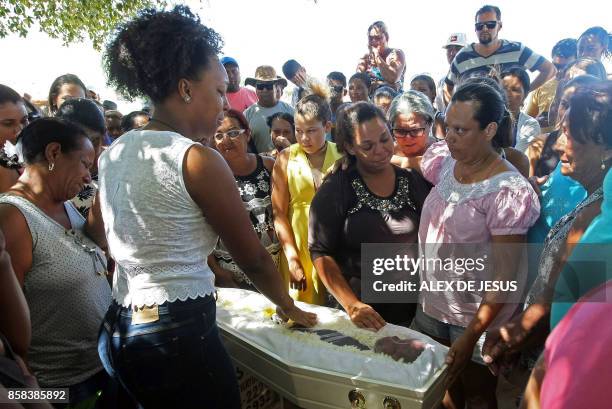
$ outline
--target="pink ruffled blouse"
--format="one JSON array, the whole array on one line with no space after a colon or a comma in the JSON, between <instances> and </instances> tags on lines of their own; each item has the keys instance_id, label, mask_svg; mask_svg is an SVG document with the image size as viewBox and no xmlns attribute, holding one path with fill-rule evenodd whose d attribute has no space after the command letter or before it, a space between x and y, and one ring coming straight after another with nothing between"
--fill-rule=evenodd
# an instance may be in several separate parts
<instances>
[{"instance_id":1,"label":"pink ruffled blouse","mask_svg":"<svg viewBox=\"0 0 612 409\"><path fill-rule=\"evenodd\" d=\"M456 180L453 173L456 161L452 158L445 141L441 141L432 145L423 157L421 166L423 174L434 186L424 203L420 222L419 239L422 256L426 258L440 258L440 254L447 254L451 244L474 243L490 244L493 235L524 235L539 217L540 207L538 198L530 184L518 171L506 171L480 182L469 184L463 184ZM466 327L474 317L485 291L421 291L421 302L424 312L437 320L451 324ZM421 271L421 281L457 281L457 272L444 270L431 265ZM463 279L478 281L491 279L489 273L472 272L463 273ZM515 309L513 305L501 311L495 322L507 320ZM525 283L526 269L520 269L516 279L518 283Z\"/></svg>"}]
</instances>

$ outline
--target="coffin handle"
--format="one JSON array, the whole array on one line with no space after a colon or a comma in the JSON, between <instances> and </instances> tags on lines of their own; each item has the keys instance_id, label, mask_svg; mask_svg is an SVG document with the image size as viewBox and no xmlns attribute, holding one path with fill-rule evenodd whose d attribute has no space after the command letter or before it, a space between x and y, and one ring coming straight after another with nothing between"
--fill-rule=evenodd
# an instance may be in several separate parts
<instances>
[{"instance_id":1,"label":"coffin handle","mask_svg":"<svg viewBox=\"0 0 612 409\"><path fill-rule=\"evenodd\" d=\"M401 405L399 401L395 398L387 396L383 401L383 409L401 409Z\"/></svg>"},{"instance_id":2,"label":"coffin handle","mask_svg":"<svg viewBox=\"0 0 612 409\"><path fill-rule=\"evenodd\" d=\"M366 404L365 399L362 393L356 389L354 389L349 392L348 397L349 400L351 404L351 408L356 409L366 409Z\"/></svg>"}]
</instances>

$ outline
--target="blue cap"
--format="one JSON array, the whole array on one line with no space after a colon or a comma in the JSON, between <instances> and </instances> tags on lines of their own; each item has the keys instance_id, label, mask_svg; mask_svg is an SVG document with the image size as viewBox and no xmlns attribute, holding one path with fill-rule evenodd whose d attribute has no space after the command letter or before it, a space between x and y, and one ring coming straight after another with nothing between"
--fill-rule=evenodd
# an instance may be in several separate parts
<instances>
[{"instance_id":1,"label":"blue cap","mask_svg":"<svg viewBox=\"0 0 612 409\"><path fill-rule=\"evenodd\" d=\"M237 67L239 66L237 62L234 58L228 56L224 56L220 61L222 65L231 64L235 65Z\"/></svg>"},{"instance_id":2,"label":"blue cap","mask_svg":"<svg viewBox=\"0 0 612 409\"><path fill-rule=\"evenodd\" d=\"M302 67L296 60L292 59L286 61L282 67L283 74L284 74L287 79L291 80L296 74L298 70Z\"/></svg>"}]
</instances>

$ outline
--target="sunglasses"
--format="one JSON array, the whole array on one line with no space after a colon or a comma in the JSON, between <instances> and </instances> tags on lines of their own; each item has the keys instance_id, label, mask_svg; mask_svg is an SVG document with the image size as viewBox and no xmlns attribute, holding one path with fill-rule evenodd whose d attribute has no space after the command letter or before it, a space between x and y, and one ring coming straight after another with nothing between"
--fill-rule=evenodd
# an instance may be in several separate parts
<instances>
[{"instance_id":1,"label":"sunglasses","mask_svg":"<svg viewBox=\"0 0 612 409\"><path fill-rule=\"evenodd\" d=\"M256 89L259 90L272 90L274 87L274 83L272 82L266 82L264 83L257 83L256 85Z\"/></svg>"},{"instance_id":2,"label":"sunglasses","mask_svg":"<svg viewBox=\"0 0 612 409\"><path fill-rule=\"evenodd\" d=\"M226 136L230 137L230 139L235 139L245 132L245 130L243 129L235 129L222 133L224 132L215 133L214 138L218 141L222 141L225 137Z\"/></svg>"},{"instance_id":3,"label":"sunglasses","mask_svg":"<svg viewBox=\"0 0 612 409\"><path fill-rule=\"evenodd\" d=\"M330 89L337 93L339 93L343 91L344 90L344 86L340 85L336 85L334 86L330 85Z\"/></svg>"},{"instance_id":4,"label":"sunglasses","mask_svg":"<svg viewBox=\"0 0 612 409\"><path fill-rule=\"evenodd\" d=\"M419 128L408 129L400 128L393 128L392 131L395 136L400 138L404 138L409 136L412 137L418 137L422 136L425 130L424 126Z\"/></svg>"},{"instance_id":5,"label":"sunglasses","mask_svg":"<svg viewBox=\"0 0 612 409\"><path fill-rule=\"evenodd\" d=\"M475 23L475 27L476 31L482 31L485 26L490 30L494 29L497 26L498 22L496 21L486 21L488 22Z\"/></svg>"},{"instance_id":6,"label":"sunglasses","mask_svg":"<svg viewBox=\"0 0 612 409\"><path fill-rule=\"evenodd\" d=\"M370 36L372 35L368 36L370 42L371 41L381 41L383 38L383 36L381 35Z\"/></svg>"}]
</instances>

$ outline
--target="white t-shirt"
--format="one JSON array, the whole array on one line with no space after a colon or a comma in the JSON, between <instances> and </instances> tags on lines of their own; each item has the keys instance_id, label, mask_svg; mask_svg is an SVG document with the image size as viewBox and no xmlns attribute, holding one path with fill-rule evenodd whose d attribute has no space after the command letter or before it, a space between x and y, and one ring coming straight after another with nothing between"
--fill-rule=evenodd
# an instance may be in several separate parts
<instances>
[{"instance_id":1,"label":"white t-shirt","mask_svg":"<svg viewBox=\"0 0 612 409\"><path fill-rule=\"evenodd\" d=\"M446 109L446 105L444 102L444 95L445 81L446 77L444 77L439 80L437 87L436 93L436 97L434 101L434 107L435 107L437 111L444 113Z\"/></svg>"},{"instance_id":2,"label":"white t-shirt","mask_svg":"<svg viewBox=\"0 0 612 409\"><path fill-rule=\"evenodd\" d=\"M515 149L519 150L519 151L524 153L527 149L531 141L536 137L541 134L541 129L539 124L537 120L526 114L522 112L520 112L516 125L517 129L516 136Z\"/></svg>"},{"instance_id":3,"label":"white t-shirt","mask_svg":"<svg viewBox=\"0 0 612 409\"><path fill-rule=\"evenodd\" d=\"M207 256L212 252L218 237L204 217L200 208L192 199L185 186L182 167L185 154L196 143L174 132L164 131L134 130L120 136L99 158L99 187L100 201L110 253L118 264L113 280L113 298L124 306L143 306L196 298L211 294L214 290L214 276L207 263ZM202 183L215 183L203 179Z\"/></svg>"}]
</instances>

